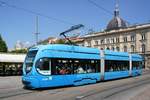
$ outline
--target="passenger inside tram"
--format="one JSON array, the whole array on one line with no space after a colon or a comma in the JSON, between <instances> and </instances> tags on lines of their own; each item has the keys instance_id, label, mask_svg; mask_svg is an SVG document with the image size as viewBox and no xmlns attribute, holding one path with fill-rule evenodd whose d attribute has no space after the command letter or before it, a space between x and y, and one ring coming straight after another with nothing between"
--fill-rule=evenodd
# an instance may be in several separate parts
<instances>
[{"instance_id":1,"label":"passenger inside tram","mask_svg":"<svg viewBox=\"0 0 150 100\"><path fill-rule=\"evenodd\" d=\"M85 73L84 69L80 66L79 66L77 70L77 73Z\"/></svg>"}]
</instances>

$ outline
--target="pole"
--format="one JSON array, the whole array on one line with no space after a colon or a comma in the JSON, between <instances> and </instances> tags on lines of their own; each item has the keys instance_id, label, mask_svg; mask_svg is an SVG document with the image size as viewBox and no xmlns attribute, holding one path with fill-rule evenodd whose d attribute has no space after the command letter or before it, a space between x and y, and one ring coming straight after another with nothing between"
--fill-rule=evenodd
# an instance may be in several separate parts
<instances>
[{"instance_id":1,"label":"pole","mask_svg":"<svg viewBox=\"0 0 150 100\"><path fill-rule=\"evenodd\" d=\"M40 34L39 31L38 18L38 16L36 16L36 23L35 32L36 30L35 35L36 41L36 45L38 45L38 35Z\"/></svg>"}]
</instances>

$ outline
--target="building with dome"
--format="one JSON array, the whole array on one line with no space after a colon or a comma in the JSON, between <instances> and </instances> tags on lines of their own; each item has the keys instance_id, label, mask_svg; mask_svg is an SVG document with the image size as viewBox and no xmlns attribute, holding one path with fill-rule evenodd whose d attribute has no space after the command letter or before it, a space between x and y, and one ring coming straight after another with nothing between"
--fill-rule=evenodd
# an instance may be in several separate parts
<instances>
[{"instance_id":1,"label":"building with dome","mask_svg":"<svg viewBox=\"0 0 150 100\"><path fill-rule=\"evenodd\" d=\"M126 28L127 26L127 25L126 21L122 19L119 15L119 8L117 3L115 9L114 14L114 18L109 22L107 26L106 31L114 30Z\"/></svg>"},{"instance_id":2,"label":"building with dome","mask_svg":"<svg viewBox=\"0 0 150 100\"><path fill-rule=\"evenodd\" d=\"M150 23L139 24L137 25L128 26L126 21L120 17L119 12L119 8L117 3L115 9L114 13L114 17L109 22L105 30L100 32L97 32L85 35L86 36L82 37L82 41L77 42L78 44L83 46L96 48L103 49L107 49L115 51L127 52L132 53L136 53L141 54L144 58L146 68L150 68Z\"/></svg>"}]
</instances>

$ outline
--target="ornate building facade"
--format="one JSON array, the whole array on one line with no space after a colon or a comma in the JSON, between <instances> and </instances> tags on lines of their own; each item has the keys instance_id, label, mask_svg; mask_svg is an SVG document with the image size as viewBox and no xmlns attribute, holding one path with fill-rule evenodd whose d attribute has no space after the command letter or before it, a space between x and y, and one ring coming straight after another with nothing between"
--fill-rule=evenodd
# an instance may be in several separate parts
<instances>
[{"instance_id":1,"label":"ornate building facade","mask_svg":"<svg viewBox=\"0 0 150 100\"><path fill-rule=\"evenodd\" d=\"M114 16L113 19L109 22L105 31L93 33L92 34L88 34L84 36L82 41L79 41L79 45L86 46L86 47L90 47L102 49L107 49L115 51L127 52L132 53L136 53L140 54L144 57L145 63L146 68L150 68L150 23L136 25L130 26L128 26L124 20L119 16L119 11L118 6L117 4L114 12Z\"/></svg>"},{"instance_id":2,"label":"ornate building facade","mask_svg":"<svg viewBox=\"0 0 150 100\"><path fill-rule=\"evenodd\" d=\"M138 25L130 27L124 28L125 29L120 29L109 31L100 32L87 35L83 37L83 41L79 43L81 44L79 45L87 46L85 47L90 47L102 49L107 49L115 51L127 52L132 53L137 53L142 55L145 59L145 66L149 67L150 69L150 24L144 24L142 25Z\"/></svg>"}]
</instances>

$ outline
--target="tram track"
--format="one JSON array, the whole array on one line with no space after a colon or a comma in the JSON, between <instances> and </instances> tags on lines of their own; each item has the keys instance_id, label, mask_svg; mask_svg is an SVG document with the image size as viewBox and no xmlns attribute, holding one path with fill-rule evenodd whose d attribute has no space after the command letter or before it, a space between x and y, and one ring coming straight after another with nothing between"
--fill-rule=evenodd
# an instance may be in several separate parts
<instances>
[{"instance_id":1,"label":"tram track","mask_svg":"<svg viewBox=\"0 0 150 100\"><path fill-rule=\"evenodd\" d=\"M37 90L30 90L31 89L19 88L14 90L6 91L6 92L0 93L0 100L2 99L7 99L7 98L15 97L15 96L22 96L22 95L32 94L32 93L40 93L41 92L41 93L45 91L48 91L49 92L49 94L57 94L57 93L62 92L64 91L64 88L63 89L59 89L60 88L52 89L51 91L50 89L37 89ZM49 91L50 90L50 91Z\"/></svg>"},{"instance_id":2,"label":"tram track","mask_svg":"<svg viewBox=\"0 0 150 100\"><path fill-rule=\"evenodd\" d=\"M63 100L72 100L72 99L79 100L85 100L90 97L100 94L101 94L101 100L104 100L113 96L114 95L115 95L123 91L125 91L131 88L137 87L141 85L148 84L150 83L150 79L149 72L145 73L142 74L144 75L137 77L131 77L132 81L133 82L125 83L124 82L118 85L114 85L103 88L97 88L94 90L91 89L84 93L79 95L80 94L76 95L75 93L73 97L69 97L69 99L68 98L67 96L66 99ZM19 96L31 94L33 93L34 94L41 92L39 93L44 93L48 92L49 94L53 94L58 95L56 94L62 93L66 91L73 91L73 88L69 87L68 89L68 86L66 90L66 88L61 88L47 89L43 90L45 89L39 90L28 90L21 87L16 88L12 89L9 90L8 88L4 89L6 88L0 89L3 91L0 91L0 100L3 99L5 99L13 97L21 97ZM99 82L101 83L95 86L98 86L105 85L108 83L106 82ZM130 81L130 78L126 78L127 80L129 79ZM79 88L78 86L77 89ZM139 78L140 77L142 78ZM75 87L74 88L75 90ZM111 92L108 92L109 91Z\"/></svg>"},{"instance_id":3,"label":"tram track","mask_svg":"<svg viewBox=\"0 0 150 100\"><path fill-rule=\"evenodd\" d=\"M112 97L112 96L117 94L128 90L132 88L138 87L143 85L150 84L150 80L146 80L148 81L141 82L133 85L133 83L131 87L131 85L124 87L123 88L116 91L110 94L105 96L105 97L102 98L105 99ZM149 79L150 79L150 78L149 77Z\"/></svg>"},{"instance_id":4,"label":"tram track","mask_svg":"<svg viewBox=\"0 0 150 100\"><path fill-rule=\"evenodd\" d=\"M0 100L3 99L12 97L17 96L28 94L36 92L34 91L30 91L22 89L15 89L17 90L7 91L3 93L1 93L0 98Z\"/></svg>"},{"instance_id":5,"label":"tram track","mask_svg":"<svg viewBox=\"0 0 150 100\"><path fill-rule=\"evenodd\" d=\"M117 94L128 90L142 85L150 84L150 77L140 80L129 83L122 84L120 85L114 86L104 89L100 89L94 90L94 92L89 91L88 93L85 93L81 95L75 97L75 100L91 100L87 98L91 97L89 98L93 97L91 96L99 95L99 100L104 100L109 98ZM96 98L95 100L97 100Z\"/></svg>"}]
</instances>

